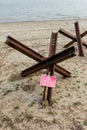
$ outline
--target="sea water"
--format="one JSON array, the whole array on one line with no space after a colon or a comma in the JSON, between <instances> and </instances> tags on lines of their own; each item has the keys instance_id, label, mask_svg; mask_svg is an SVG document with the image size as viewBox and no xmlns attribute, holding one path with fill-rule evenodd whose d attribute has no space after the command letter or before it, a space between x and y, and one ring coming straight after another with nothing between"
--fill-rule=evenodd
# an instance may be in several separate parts
<instances>
[{"instance_id":1,"label":"sea water","mask_svg":"<svg viewBox=\"0 0 87 130\"><path fill-rule=\"evenodd\" d=\"M87 0L0 0L0 22L12 22L29 21L39 21L52 20L69 19L86 19L87 17Z\"/></svg>"}]
</instances>

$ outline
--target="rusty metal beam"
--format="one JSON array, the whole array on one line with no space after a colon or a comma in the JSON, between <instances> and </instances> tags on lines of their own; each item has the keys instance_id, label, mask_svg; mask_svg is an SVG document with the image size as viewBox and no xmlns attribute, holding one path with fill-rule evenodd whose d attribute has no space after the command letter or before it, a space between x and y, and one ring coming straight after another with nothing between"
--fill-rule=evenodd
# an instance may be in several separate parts
<instances>
[{"instance_id":1,"label":"rusty metal beam","mask_svg":"<svg viewBox=\"0 0 87 130\"><path fill-rule=\"evenodd\" d=\"M50 58L51 56L55 55L56 51L57 41L57 37L58 33L54 33L52 32L50 44L49 55ZM47 99L50 105L51 105L52 101L52 88L48 87ZM51 66L50 64L49 71L50 75L53 76L54 74L54 64L52 64Z\"/></svg>"},{"instance_id":2,"label":"rusty metal beam","mask_svg":"<svg viewBox=\"0 0 87 130\"><path fill-rule=\"evenodd\" d=\"M47 57L50 57L54 55L56 51L57 40L58 32L57 33L53 33L52 31L51 36L50 45L49 52L49 56ZM44 102L46 100L48 100L48 102L51 106L52 94L52 88L48 87L49 88L45 87L44 88L43 98ZM51 66L47 68L47 73L45 74L49 75L48 74L52 75L55 74L51 72L54 72L54 64L52 65Z\"/></svg>"},{"instance_id":3,"label":"rusty metal beam","mask_svg":"<svg viewBox=\"0 0 87 130\"><path fill-rule=\"evenodd\" d=\"M28 56L39 62L43 59L43 56L42 56L28 47L24 45L20 42L13 38L9 36L8 35L6 42L5 43L17 50L26 55L27 56Z\"/></svg>"},{"instance_id":4,"label":"rusty metal beam","mask_svg":"<svg viewBox=\"0 0 87 130\"><path fill-rule=\"evenodd\" d=\"M67 48L69 47L74 43L78 41L73 40L71 41L64 46L64 48ZM81 34L81 38L85 36L86 34L87 36L87 31L86 31ZM84 44L84 46L85 46L85 45Z\"/></svg>"},{"instance_id":5,"label":"rusty metal beam","mask_svg":"<svg viewBox=\"0 0 87 130\"><path fill-rule=\"evenodd\" d=\"M60 29L58 32L73 40L77 42L77 37L74 35L68 32L63 29ZM83 40L82 39L82 43L86 48L87 46L87 42Z\"/></svg>"},{"instance_id":6,"label":"rusty metal beam","mask_svg":"<svg viewBox=\"0 0 87 130\"><path fill-rule=\"evenodd\" d=\"M15 39L10 36L8 36L6 42L4 42L13 48L26 55L27 56L28 56L39 62L40 62L45 59L46 59L46 58L36 52L28 47L24 45ZM71 73L68 71L57 65L55 65L55 68L56 72L64 76L69 77L71 76Z\"/></svg>"},{"instance_id":7,"label":"rusty metal beam","mask_svg":"<svg viewBox=\"0 0 87 130\"><path fill-rule=\"evenodd\" d=\"M70 77L71 75L71 73L63 68L57 65L55 65L55 71L60 74L66 77Z\"/></svg>"},{"instance_id":8,"label":"rusty metal beam","mask_svg":"<svg viewBox=\"0 0 87 130\"><path fill-rule=\"evenodd\" d=\"M73 47L71 47L53 56L46 59L47 60L42 61L39 63L23 71L22 71L21 75L24 77L28 75L38 71L45 68L49 67L53 64L55 64L63 61L71 57L75 56L75 48Z\"/></svg>"},{"instance_id":9,"label":"rusty metal beam","mask_svg":"<svg viewBox=\"0 0 87 130\"><path fill-rule=\"evenodd\" d=\"M84 56L84 54L82 44L80 33L79 24L78 22L75 22L75 28L77 40L79 52L79 56Z\"/></svg>"}]
</instances>

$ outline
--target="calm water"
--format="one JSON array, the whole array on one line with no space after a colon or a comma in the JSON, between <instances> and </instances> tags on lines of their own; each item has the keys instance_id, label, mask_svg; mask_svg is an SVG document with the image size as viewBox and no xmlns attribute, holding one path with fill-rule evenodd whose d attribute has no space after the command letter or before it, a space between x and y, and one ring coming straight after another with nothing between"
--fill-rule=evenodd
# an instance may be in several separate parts
<instances>
[{"instance_id":1,"label":"calm water","mask_svg":"<svg viewBox=\"0 0 87 130\"><path fill-rule=\"evenodd\" d=\"M0 0L0 22L10 22L27 21L40 21L47 20L64 19L80 18L87 18L87 0Z\"/></svg>"}]
</instances>

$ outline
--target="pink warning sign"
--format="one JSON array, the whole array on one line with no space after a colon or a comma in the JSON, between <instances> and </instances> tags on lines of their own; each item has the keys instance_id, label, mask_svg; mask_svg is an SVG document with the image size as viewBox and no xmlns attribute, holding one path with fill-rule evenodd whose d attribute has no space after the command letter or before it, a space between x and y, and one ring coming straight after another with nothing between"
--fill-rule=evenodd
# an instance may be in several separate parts
<instances>
[{"instance_id":1,"label":"pink warning sign","mask_svg":"<svg viewBox=\"0 0 87 130\"><path fill-rule=\"evenodd\" d=\"M55 87L56 83L56 78L54 76L42 75L40 79L40 85L42 86L51 87Z\"/></svg>"}]
</instances>

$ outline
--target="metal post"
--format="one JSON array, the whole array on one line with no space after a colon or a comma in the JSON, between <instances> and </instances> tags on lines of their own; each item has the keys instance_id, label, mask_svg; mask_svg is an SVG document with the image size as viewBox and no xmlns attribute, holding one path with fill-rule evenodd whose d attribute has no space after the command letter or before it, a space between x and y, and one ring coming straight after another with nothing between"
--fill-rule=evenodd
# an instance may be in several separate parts
<instances>
[{"instance_id":1,"label":"metal post","mask_svg":"<svg viewBox=\"0 0 87 130\"><path fill-rule=\"evenodd\" d=\"M82 44L80 33L79 25L77 21L75 24L75 28L77 39L78 46L79 52L79 56L84 56L84 54Z\"/></svg>"},{"instance_id":2,"label":"metal post","mask_svg":"<svg viewBox=\"0 0 87 130\"><path fill-rule=\"evenodd\" d=\"M54 33L52 32L50 44L49 55L50 58L52 56L55 55L57 42L57 37L58 33ZM52 101L52 88L48 87L47 99L49 104L51 105ZM54 74L54 64L50 65L49 70L50 68L50 75L53 76Z\"/></svg>"}]
</instances>

